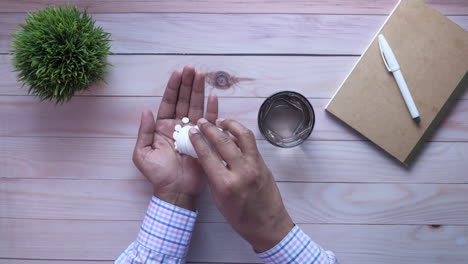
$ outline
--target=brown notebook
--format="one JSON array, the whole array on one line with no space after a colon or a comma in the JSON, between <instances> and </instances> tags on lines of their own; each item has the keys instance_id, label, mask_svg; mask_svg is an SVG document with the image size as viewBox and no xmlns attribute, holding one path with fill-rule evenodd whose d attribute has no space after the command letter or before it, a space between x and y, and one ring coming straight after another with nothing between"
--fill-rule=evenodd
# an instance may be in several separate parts
<instances>
[{"instance_id":1,"label":"brown notebook","mask_svg":"<svg viewBox=\"0 0 468 264\"><path fill-rule=\"evenodd\" d=\"M326 110L334 115L376 144L403 163L408 164L425 138L437 124L448 106L464 88L468 82L468 32L425 3L421 0L402 0L392 12L376 36L383 34L391 47L398 61L407 84L420 114L421 122L417 123L411 118L398 86L393 75L389 72L384 64L380 51L377 36L371 43L327 106Z\"/></svg>"}]
</instances>

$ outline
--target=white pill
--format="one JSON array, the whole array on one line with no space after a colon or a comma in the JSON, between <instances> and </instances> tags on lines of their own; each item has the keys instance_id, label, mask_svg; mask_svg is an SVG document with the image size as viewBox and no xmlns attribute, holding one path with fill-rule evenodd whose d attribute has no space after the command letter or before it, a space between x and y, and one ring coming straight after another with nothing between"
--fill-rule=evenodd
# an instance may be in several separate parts
<instances>
[{"instance_id":1,"label":"white pill","mask_svg":"<svg viewBox=\"0 0 468 264\"><path fill-rule=\"evenodd\" d=\"M181 125L177 124L175 127L175 131L181 131L179 130L183 127Z\"/></svg>"},{"instance_id":2,"label":"white pill","mask_svg":"<svg viewBox=\"0 0 468 264\"><path fill-rule=\"evenodd\" d=\"M173 134L173 139L176 140L177 140L179 134L176 130Z\"/></svg>"},{"instance_id":3,"label":"white pill","mask_svg":"<svg viewBox=\"0 0 468 264\"><path fill-rule=\"evenodd\" d=\"M190 122L189 118L187 117L183 117L182 119L182 123L187 124Z\"/></svg>"}]
</instances>

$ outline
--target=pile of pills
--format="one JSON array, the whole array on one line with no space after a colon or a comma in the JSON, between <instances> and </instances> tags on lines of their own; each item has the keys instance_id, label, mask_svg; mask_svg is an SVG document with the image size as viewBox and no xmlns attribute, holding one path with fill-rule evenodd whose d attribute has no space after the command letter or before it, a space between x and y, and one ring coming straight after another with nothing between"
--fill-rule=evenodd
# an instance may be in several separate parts
<instances>
[{"instance_id":1,"label":"pile of pills","mask_svg":"<svg viewBox=\"0 0 468 264\"><path fill-rule=\"evenodd\" d=\"M182 125L177 124L174 128L173 139L175 140L174 144L175 150L182 154L186 154L195 158L198 158L197 154L190 140L189 135L189 130L192 128L199 130L199 127L195 125L196 126L189 125L190 120L185 116L182 120ZM215 149L212 144L208 141L204 135L202 134L203 137L208 144L212 149ZM224 130L220 128L217 128L223 132ZM224 165L227 164L223 161Z\"/></svg>"},{"instance_id":2,"label":"pile of pills","mask_svg":"<svg viewBox=\"0 0 468 264\"><path fill-rule=\"evenodd\" d=\"M175 150L176 150L180 153L185 154L191 156L195 158L198 158L197 154L190 140L189 135L189 131L192 127L198 130L198 126L193 126L189 125L190 120L186 117L185 116L182 120L183 126L179 124L175 126L175 130L173 134L173 138L175 141L174 146L175 144Z\"/></svg>"}]
</instances>

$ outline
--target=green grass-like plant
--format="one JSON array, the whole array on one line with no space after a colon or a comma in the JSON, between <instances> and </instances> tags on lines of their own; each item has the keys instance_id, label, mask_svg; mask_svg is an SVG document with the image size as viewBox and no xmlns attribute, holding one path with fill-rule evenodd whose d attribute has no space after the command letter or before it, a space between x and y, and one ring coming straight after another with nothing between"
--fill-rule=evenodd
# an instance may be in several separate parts
<instances>
[{"instance_id":1,"label":"green grass-like plant","mask_svg":"<svg viewBox=\"0 0 468 264\"><path fill-rule=\"evenodd\" d=\"M25 19L25 23L20 25L21 29L13 34L12 46L13 64L18 74L18 80L29 86L29 93L37 96L42 100L54 100L58 103L62 103L71 99L76 92L87 89L91 83L100 80L107 74L105 58L110 54L110 34L103 31L102 27L95 27L95 21L85 12L80 12L77 7L68 5L57 7L47 7L43 10L27 15Z\"/></svg>"}]
</instances>

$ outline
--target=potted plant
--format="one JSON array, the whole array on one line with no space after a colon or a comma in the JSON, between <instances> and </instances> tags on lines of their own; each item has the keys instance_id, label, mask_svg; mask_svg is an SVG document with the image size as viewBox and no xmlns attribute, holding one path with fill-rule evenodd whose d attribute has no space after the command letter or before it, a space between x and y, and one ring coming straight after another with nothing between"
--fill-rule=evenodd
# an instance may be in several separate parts
<instances>
[{"instance_id":1,"label":"potted plant","mask_svg":"<svg viewBox=\"0 0 468 264\"><path fill-rule=\"evenodd\" d=\"M95 21L86 11L80 12L77 7L68 5L56 7L48 7L35 13L28 14L25 19L25 23L20 25L21 29L13 34L12 48L13 64L18 74L18 80L29 87L29 93L37 96L42 100L54 100L60 104L71 99L76 92L85 90L94 82L102 79L107 72L105 58L110 54L110 34L103 31L101 27L95 26Z\"/></svg>"}]
</instances>

